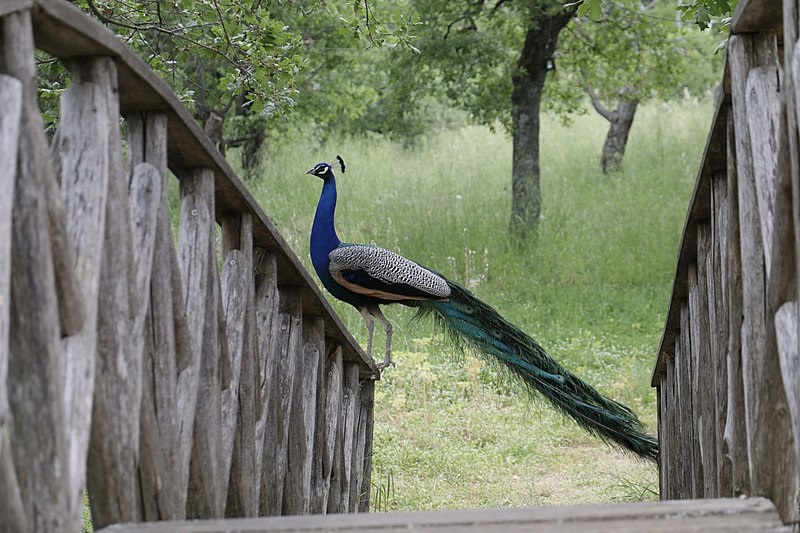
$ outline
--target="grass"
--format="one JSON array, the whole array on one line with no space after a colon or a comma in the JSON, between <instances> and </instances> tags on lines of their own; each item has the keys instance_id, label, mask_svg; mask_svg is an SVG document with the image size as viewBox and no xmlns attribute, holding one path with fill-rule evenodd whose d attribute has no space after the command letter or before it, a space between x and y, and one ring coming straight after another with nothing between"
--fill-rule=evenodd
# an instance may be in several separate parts
<instances>
[{"instance_id":1,"label":"grass","mask_svg":"<svg viewBox=\"0 0 800 533\"><path fill-rule=\"evenodd\" d=\"M310 266L306 244L321 183L302 173L319 161L332 161L340 153L348 163L348 173L339 176L338 233L346 241L374 243L389 247L464 284L541 342L551 355L603 392L631 407L651 430L656 431L655 393L648 385L670 291L677 245L712 112L710 104L687 101L676 103L654 103L639 108L622 171L605 177L599 170L600 151L607 123L595 115L579 116L569 128L546 116L542 126L542 171L543 213L538 237L520 249L505 237L510 210L511 147L508 136L475 126L440 132L411 149L379 138L349 138L322 145L311 140L284 142L272 147L261 179L248 185L300 256ZM608 447L541 402L528 400L524 392L489 366L455 352L429 324L410 321L410 310L390 308L386 313L395 324L394 356L398 366L386 372L377 386L373 483L377 510L409 510L629 501L657 498L657 471L653 466ZM357 338L365 339L359 313L337 302L336 306Z\"/></svg>"}]
</instances>

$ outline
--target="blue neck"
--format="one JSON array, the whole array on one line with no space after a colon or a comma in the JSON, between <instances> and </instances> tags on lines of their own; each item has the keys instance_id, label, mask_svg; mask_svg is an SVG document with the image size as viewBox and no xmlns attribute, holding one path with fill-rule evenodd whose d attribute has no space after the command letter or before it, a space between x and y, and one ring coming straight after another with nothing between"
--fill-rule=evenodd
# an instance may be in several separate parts
<instances>
[{"instance_id":1,"label":"blue neck","mask_svg":"<svg viewBox=\"0 0 800 533\"><path fill-rule=\"evenodd\" d=\"M334 227L334 216L337 198L337 193L335 180L332 171L329 177L324 179L324 183L312 227L310 248L313 266L322 280L328 276L329 252L341 244Z\"/></svg>"}]
</instances>

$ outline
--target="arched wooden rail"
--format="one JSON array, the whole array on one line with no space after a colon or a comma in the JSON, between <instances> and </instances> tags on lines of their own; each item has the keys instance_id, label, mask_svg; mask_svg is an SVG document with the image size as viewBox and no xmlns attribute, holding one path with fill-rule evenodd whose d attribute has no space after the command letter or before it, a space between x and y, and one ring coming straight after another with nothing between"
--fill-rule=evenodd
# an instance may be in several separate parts
<instances>
[{"instance_id":1,"label":"arched wooden rail","mask_svg":"<svg viewBox=\"0 0 800 533\"><path fill-rule=\"evenodd\" d=\"M652 383L658 388L661 497L665 499L708 498L748 495L770 497L785 522L799 527L800 465L800 375L798 355L798 268L800 255L800 145L798 138L800 119L800 12L797 0L741 0L733 17L723 83L682 239L673 291Z\"/></svg>"},{"instance_id":2,"label":"arched wooden rail","mask_svg":"<svg viewBox=\"0 0 800 533\"><path fill-rule=\"evenodd\" d=\"M82 497L86 486L96 527L112 523L221 517L361 511L369 507L375 366L354 341L266 215L165 84L109 32L63 0L3 0L0 9L0 532L63 532L80 530ZM48 146L37 104L34 48L48 52L68 66L72 83L62 96L58 132ZM180 181L179 239L176 247L167 202L168 168ZM127 133L126 150L122 149L121 130Z\"/></svg>"}]
</instances>

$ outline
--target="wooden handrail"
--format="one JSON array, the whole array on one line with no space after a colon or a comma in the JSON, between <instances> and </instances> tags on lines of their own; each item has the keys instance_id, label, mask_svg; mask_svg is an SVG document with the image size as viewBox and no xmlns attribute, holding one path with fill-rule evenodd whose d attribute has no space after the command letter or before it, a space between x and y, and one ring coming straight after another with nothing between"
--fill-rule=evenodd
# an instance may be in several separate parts
<instances>
[{"instance_id":1,"label":"wooden handrail","mask_svg":"<svg viewBox=\"0 0 800 533\"><path fill-rule=\"evenodd\" d=\"M346 347L344 355L346 361L358 362L362 369L361 375L379 377L379 372L373 360L366 355L347 330L301 262L269 218L172 90L137 56L129 49L108 29L94 22L75 6L61 0L14 0L11 5L4 5L2 9L10 11L32 8L35 43L38 48L62 60L88 56L112 56L117 64L119 83L120 112L126 114L137 111L161 111L167 115L168 145L168 167L176 175L190 168L207 167L214 170L216 215L218 221L228 212L246 212L253 216L253 245L278 254L278 284L302 286L303 306L325 318L326 335L344 343Z\"/></svg>"},{"instance_id":2,"label":"wooden handrail","mask_svg":"<svg viewBox=\"0 0 800 533\"><path fill-rule=\"evenodd\" d=\"M366 511L369 507L375 380L380 376L373 360L357 345L276 228L169 88L110 32L64 0L13 0L0 4L0 202L0 488L0 531L59 532L79 529L84 492L88 492L94 524L221 517ZM57 132L48 143L36 98L35 48L48 51L67 66L72 82L62 94ZM174 225L167 195L168 169L180 182L180 210ZM119 118L124 119L127 140L124 153Z\"/></svg>"}]
</instances>

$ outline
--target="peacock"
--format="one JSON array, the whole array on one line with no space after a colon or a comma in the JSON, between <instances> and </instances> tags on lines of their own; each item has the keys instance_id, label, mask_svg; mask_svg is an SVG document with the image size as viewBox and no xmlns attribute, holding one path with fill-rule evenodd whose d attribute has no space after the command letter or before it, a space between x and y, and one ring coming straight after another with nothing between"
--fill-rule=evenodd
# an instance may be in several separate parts
<instances>
[{"instance_id":1,"label":"peacock","mask_svg":"<svg viewBox=\"0 0 800 533\"><path fill-rule=\"evenodd\" d=\"M337 194L335 177L330 164L322 162L305 172L323 179L322 191L316 210L310 238L310 250L313 266L323 285L334 297L357 308L362 316L367 330L367 352L371 357L374 326L373 317L379 321L386 334L385 358L377 366L381 370L393 364L391 357L392 326L380 309L380 305L397 303L416 308L421 316L432 316L449 334L457 345L500 365L521 381L531 394L537 392L557 409L568 415L589 432L640 457L656 461L658 456L658 441L647 434L641 422L629 408L600 394L590 385L573 374L548 355L534 339L506 320L493 308L476 297L465 288L434 271L391 251L372 245L344 243L337 235L334 223ZM344 161L337 155L343 174L345 170Z\"/></svg>"}]
</instances>

